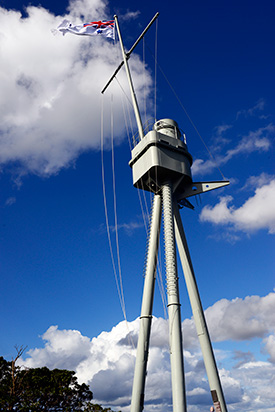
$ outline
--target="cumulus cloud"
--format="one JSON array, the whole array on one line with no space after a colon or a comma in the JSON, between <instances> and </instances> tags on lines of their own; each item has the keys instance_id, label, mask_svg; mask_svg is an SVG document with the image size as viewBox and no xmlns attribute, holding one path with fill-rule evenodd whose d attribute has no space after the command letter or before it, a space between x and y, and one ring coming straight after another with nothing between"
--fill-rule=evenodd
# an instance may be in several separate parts
<instances>
[{"instance_id":1,"label":"cumulus cloud","mask_svg":"<svg viewBox=\"0 0 275 412\"><path fill-rule=\"evenodd\" d=\"M81 16L83 16L86 21L86 19L88 20L96 18L97 19L101 18L106 15L106 6L107 2L103 0L73 0L75 1L70 1L68 7L69 14L73 17L77 19Z\"/></svg>"},{"instance_id":2,"label":"cumulus cloud","mask_svg":"<svg viewBox=\"0 0 275 412\"><path fill-rule=\"evenodd\" d=\"M57 326L52 326L43 334L44 347L29 350L27 359L21 361L21 365L28 367L38 367L46 365L50 368L66 368L75 370L80 382L85 382L90 385L96 402L118 409L129 411L136 350L132 342L137 342L139 319L132 322L121 322L108 332L104 332L91 339L82 335L78 330L59 330ZM256 355L240 351L230 352L229 350L216 352L223 386L228 405L239 410L253 411L258 410L258 405L265 401L266 410L273 405L274 395L270 389L270 383L275 371L274 357L275 301L275 292L263 297L253 296L244 299L236 298L231 301L222 299L206 310L206 316L213 341L237 340L242 341L260 337L271 362L256 359ZM172 411L171 395L170 359L168 337L168 321L161 318L153 318L146 388L146 409L151 412ZM185 319L182 325L184 337L190 340L184 351L188 411L199 412L203 406L207 410L211 403L209 389L192 319ZM225 366L230 357L237 361L234 368L230 370Z\"/></svg>"},{"instance_id":3,"label":"cumulus cloud","mask_svg":"<svg viewBox=\"0 0 275 412\"><path fill-rule=\"evenodd\" d=\"M247 388L247 389L242 396L242 400L234 405L236 410L267 412L271 412L274 410L275 400L275 395L273 387L274 377L274 365L268 362L262 361L252 361L244 364L240 367L234 370L234 375L235 379L241 382L243 388Z\"/></svg>"},{"instance_id":4,"label":"cumulus cloud","mask_svg":"<svg viewBox=\"0 0 275 412\"><path fill-rule=\"evenodd\" d=\"M251 361L255 361L255 358L252 352L244 352L240 350L235 350L234 353L233 359L238 361L236 365L235 364L235 368L238 368L243 365L246 364Z\"/></svg>"},{"instance_id":5,"label":"cumulus cloud","mask_svg":"<svg viewBox=\"0 0 275 412\"><path fill-rule=\"evenodd\" d=\"M1 92L0 99L0 164L2 168L12 164L23 174L29 172L44 176L50 175L71 164L82 151L99 148L100 130L101 90L121 60L119 49L106 39L92 38L70 35L65 36L59 35L53 36L51 30L58 26L64 17L76 23L82 22L83 18L108 18L106 3L102 0L78 0L69 2L68 13L64 16L55 16L42 7L27 7L26 12L27 16L23 18L19 11L0 9L0 54L1 58L0 79ZM144 94L139 92L145 83L145 90L149 91L151 79L137 56L133 55L131 59L133 77L137 94L143 99ZM114 104L113 109L116 120L115 131L117 142L124 136L124 117L122 104ZM115 100L121 102L121 89L114 81L110 88ZM128 85L122 69L118 79L124 90L128 91ZM110 120L104 126L104 136L110 136ZM111 109L105 98L106 120Z\"/></svg>"},{"instance_id":6,"label":"cumulus cloud","mask_svg":"<svg viewBox=\"0 0 275 412\"><path fill-rule=\"evenodd\" d=\"M211 336L214 341L237 340L247 340L259 337L265 337L270 331L275 330L275 293L271 293L264 297L254 296L249 296L244 299L238 298L231 301L224 299L217 302L211 307L206 310L206 317L209 325Z\"/></svg>"},{"instance_id":7,"label":"cumulus cloud","mask_svg":"<svg viewBox=\"0 0 275 412\"><path fill-rule=\"evenodd\" d=\"M272 351L270 351L273 333L275 329L275 293L271 293L264 297L254 296L249 296L244 299L238 298L232 300L222 299L218 301L212 306L206 309L205 314L211 337L214 342L220 342L229 340L242 341L258 338L264 338L266 349L272 359ZM184 339L184 346L187 351L196 348L198 345L197 335L193 319L185 319L182 324L183 335ZM270 333L270 341L267 340ZM241 358L241 351L239 355Z\"/></svg>"},{"instance_id":8,"label":"cumulus cloud","mask_svg":"<svg viewBox=\"0 0 275 412\"><path fill-rule=\"evenodd\" d=\"M266 229L271 234L275 234L275 210L274 206L275 202L275 179L273 179L268 183L264 184L262 179L260 179L262 185L255 190L254 195L247 199L243 205L238 208L231 204L233 200L232 196L226 196L220 197L219 203L214 206L205 205L200 214L200 222L210 222L217 225L227 225L235 229L248 233L262 229Z\"/></svg>"},{"instance_id":9,"label":"cumulus cloud","mask_svg":"<svg viewBox=\"0 0 275 412\"><path fill-rule=\"evenodd\" d=\"M30 356L27 361L26 366L31 367L41 367L46 364L50 369L58 368L62 368L65 363L66 368L74 370L89 354L90 346L90 339L84 336L82 336L80 332L76 330L59 330L57 326L52 326L43 334L42 338L45 342L45 348L41 349L30 349L28 353Z\"/></svg>"},{"instance_id":10,"label":"cumulus cloud","mask_svg":"<svg viewBox=\"0 0 275 412\"><path fill-rule=\"evenodd\" d=\"M275 327L274 329L274 333L273 335L269 335L267 338L265 338L263 342L264 342L265 346L265 350L270 356L269 360L274 363L275 363Z\"/></svg>"}]
</instances>

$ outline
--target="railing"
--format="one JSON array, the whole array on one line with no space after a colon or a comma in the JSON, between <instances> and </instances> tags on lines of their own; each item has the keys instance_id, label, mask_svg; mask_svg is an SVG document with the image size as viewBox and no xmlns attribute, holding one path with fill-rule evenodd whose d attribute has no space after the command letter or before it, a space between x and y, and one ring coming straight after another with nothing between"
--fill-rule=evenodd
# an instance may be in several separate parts
<instances>
[{"instance_id":1,"label":"railing","mask_svg":"<svg viewBox=\"0 0 275 412\"><path fill-rule=\"evenodd\" d=\"M153 130L153 127L155 123L155 121L153 118L149 118L143 125L144 136L145 135L150 131ZM134 147L140 142L140 138L138 130L132 137L133 147ZM187 145L186 136L182 129L179 128L178 130L180 131L180 135L179 139L182 141Z\"/></svg>"}]
</instances>

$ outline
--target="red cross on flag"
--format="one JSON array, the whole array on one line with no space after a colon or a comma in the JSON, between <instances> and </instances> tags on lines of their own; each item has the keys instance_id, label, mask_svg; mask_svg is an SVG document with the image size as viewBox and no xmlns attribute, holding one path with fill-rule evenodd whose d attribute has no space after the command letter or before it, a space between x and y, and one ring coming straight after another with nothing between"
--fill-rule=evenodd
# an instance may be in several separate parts
<instances>
[{"instance_id":1,"label":"red cross on flag","mask_svg":"<svg viewBox=\"0 0 275 412\"><path fill-rule=\"evenodd\" d=\"M87 23L77 25L73 25L69 20L65 19L57 28L57 31L60 31L64 35L69 32L74 34L81 35L85 35L92 36L96 35L101 36L108 38L114 38L114 20L102 21L95 21Z\"/></svg>"}]
</instances>

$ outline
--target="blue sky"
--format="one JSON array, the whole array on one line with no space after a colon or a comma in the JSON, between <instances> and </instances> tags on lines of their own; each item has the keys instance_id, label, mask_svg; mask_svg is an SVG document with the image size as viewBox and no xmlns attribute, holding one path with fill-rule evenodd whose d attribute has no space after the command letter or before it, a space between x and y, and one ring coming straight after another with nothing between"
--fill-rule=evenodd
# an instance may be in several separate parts
<instances>
[{"instance_id":1,"label":"blue sky","mask_svg":"<svg viewBox=\"0 0 275 412\"><path fill-rule=\"evenodd\" d=\"M115 170L119 243L128 326L123 321L107 239L101 178L100 127L101 90L121 59L118 49L106 40L68 35L54 35L50 32L66 17L75 23L118 15L126 48L130 48L150 19L158 10L158 63L215 159L215 166L199 137L161 72L157 70L157 118L173 118L186 133L189 150L194 159L192 171L194 180L221 180L218 166L231 185L193 200L196 210L183 209L181 213L202 299L209 325L230 411L238 410L274 412L275 397L271 390L275 359L274 235L275 231L274 114L274 2L174 2L169 8L163 3L141 1L137 3L84 0L68 2L38 2L26 3L0 0L1 97L0 153L1 217L0 236L1 304L1 355L8 359L15 355L14 345L28 346L22 365L74 368L80 380L90 383L96 400L114 408L129 409L134 350L125 343L130 330L135 342L141 301L146 234L137 190L133 188L131 170L128 165L131 156L125 126L122 100L127 103L128 86L123 70L118 77L123 90L114 82L104 97L104 164L108 211L114 250L115 246L112 170L110 111L114 112ZM154 307L153 345L150 354L147 390L148 410L164 411L171 408L165 312L157 288ZM193 324L183 276L179 266L189 412L207 409L211 404ZM144 51L141 43L131 59L133 77L143 118L154 114L154 63L150 51L154 52L155 25L147 35ZM147 63L144 71L143 54Z\"/></svg>"}]
</instances>

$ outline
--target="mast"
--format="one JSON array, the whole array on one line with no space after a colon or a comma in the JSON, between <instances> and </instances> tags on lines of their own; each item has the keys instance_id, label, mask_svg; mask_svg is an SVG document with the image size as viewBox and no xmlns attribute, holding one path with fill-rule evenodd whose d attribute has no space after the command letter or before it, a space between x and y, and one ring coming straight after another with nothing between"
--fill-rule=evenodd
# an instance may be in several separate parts
<instances>
[{"instance_id":1,"label":"mast","mask_svg":"<svg viewBox=\"0 0 275 412\"><path fill-rule=\"evenodd\" d=\"M173 412L186 412L186 401L183 356L180 304L176 255L176 244L178 248L198 336L202 351L212 397L217 412L227 412L226 405L210 338L195 278L190 255L179 212L179 204L194 208L186 198L228 185L230 181L204 182L193 182L191 171L192 157L188 150L185 137L181 134L177 122L171 119L163 119L156 122L151 130L144 136L143 128L139 109L127 60L131 52L156 18L158 12L136 42L129 53L125 53L117 16L114 16L122 52L123 61L105 87L103 93L124 63L127 75L140 138L140 142L134 147L131 153L132 157L129 163L133 173L133 183L136 188L154 193L154 201L151 215L149 241L140 322L140 327L136 361L132 395L131 412L141 412L144 407L144 394L150 335L157 260L161 222L161 215L163 215L165 246L167 294L168 300L169 335L173 407Z\"/></svg>"},{"instance_id":2,"label":"mast","mask_svg":"<svg viewBox=\"0 0 275 412\"><path fill-rule=\"evenodd\" d=\"M144 136L142 123L140 113L134 88L128 64L127 57L125 52L121 34L118 22L118 18L116 14L114 17L120 43L121 47L122 54L125 67L129 84L133 105L135 115L139 133L140 139L141 140Z\"/></svg>"}]
</instances>

